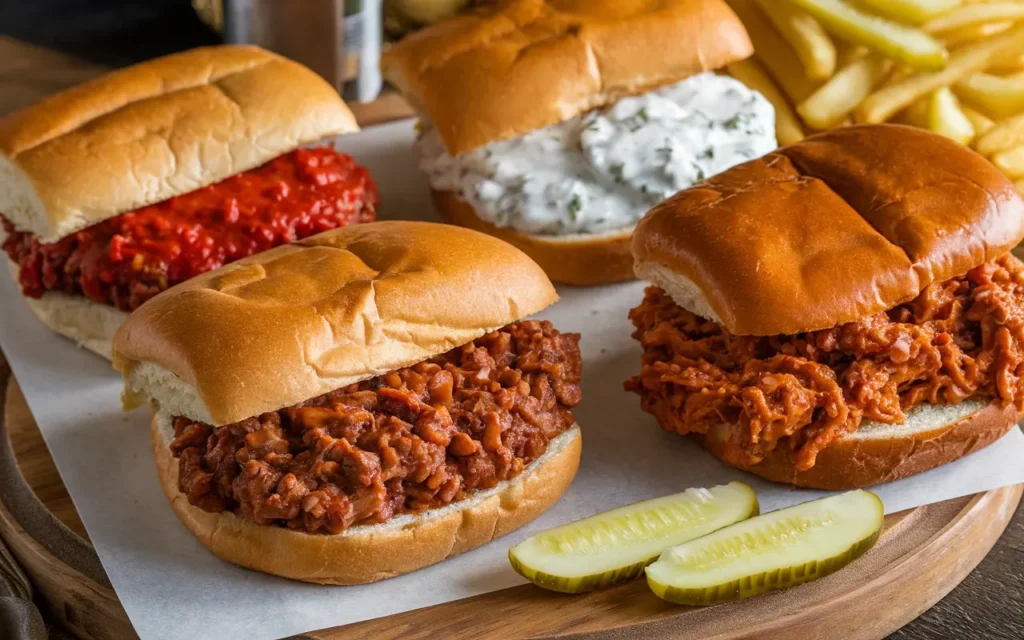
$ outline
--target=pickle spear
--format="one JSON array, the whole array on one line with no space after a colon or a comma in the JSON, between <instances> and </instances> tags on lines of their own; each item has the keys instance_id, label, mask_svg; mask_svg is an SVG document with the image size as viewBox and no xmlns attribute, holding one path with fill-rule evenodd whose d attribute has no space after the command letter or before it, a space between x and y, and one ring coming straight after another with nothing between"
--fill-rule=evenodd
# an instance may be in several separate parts
<instances>
[{"instance_id":1,"label":"pickle spear","mask_svg":"<svg viewBox=\"0 0 1024 640\"><path fill-rule=\"evenodd\" d=\"M858 490L782 509L752 518L667 550L658 560L646 568L648 584L658 597L671 602L689 605L710 605L759 595L768 591L795 586L835 572L866 552L877 540L881 530L884 512L881 500L870 492Z\"/></svg>"},{"instance_id":2,"label":"pickle spear","mask_svg":"<svg viewBox=\"0 0 1024 640\"><path fill-rule=\"evenodd\" d=\"M825 28L844 40L869 47L916 69L937 70L944 69L949 53L941 43L922 30L910 27L863 12L843 0L788 0L817 19Z\"/></svg>"},{"instance_id":3,"label":"pickle spear","mask_svg":"<svg viewBox=\"0 0 1024 640\"><path fill-rule=\"evenodd\" d=\"M708 489L690 489L681 493L645 501L611 510L537 534L510 549L509 559L516 572L540 587L566 593L581 593L634 578L666 549L758 514L758 504L754 491L743 483L733 482Z\"/></svg>"}]
</instances>

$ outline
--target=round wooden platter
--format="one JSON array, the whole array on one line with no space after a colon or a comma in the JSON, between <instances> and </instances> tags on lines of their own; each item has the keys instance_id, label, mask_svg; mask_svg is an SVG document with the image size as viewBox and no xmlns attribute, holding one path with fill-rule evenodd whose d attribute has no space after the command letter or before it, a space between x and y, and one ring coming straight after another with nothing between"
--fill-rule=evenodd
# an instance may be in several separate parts
<instances>
[{"instance_id":1,"label":"round wooden platter","mask_svg":"<svg viewBox=\"0 0 1024 640\"><path fill-rule=\"evenodd\" d=\"M869 553L845 570L809 585L737 603L707 608L674 607L654 597L641 580L581 596L555 594L527 585L371 621L305 633L301 637L328 640L355 638L599 637L614 638L708 638L725 639L777 637L869 639L882 638L921 614L956 586L986 555L1011 519L1020 500L1024 484L888 515L880 542ZM7 426L0 445L13 455L15 479L5 472L0 517L0 533L33 581L55 620L80 637L100 639L134 637L133 631L88 542L88 538L17 385L0 356L0 389L6 389L0 429ZM29 513L33 502L44 515ZM16 496L19 490L30 494L27 501Z\"/></svg>"}]
</instances>

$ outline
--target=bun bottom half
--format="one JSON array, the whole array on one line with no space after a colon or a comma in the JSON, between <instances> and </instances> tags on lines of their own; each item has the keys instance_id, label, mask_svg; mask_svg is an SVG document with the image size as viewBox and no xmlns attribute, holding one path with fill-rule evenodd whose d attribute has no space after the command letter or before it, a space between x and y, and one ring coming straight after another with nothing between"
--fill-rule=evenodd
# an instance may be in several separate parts
<instances>
[{"instance_id":1,"label":"bun bottom half","mask_svg":"<svg viewBox=\"0 0 1024 640\"><path fill-rule=\"evenodd\" d=\"M473 206L453 192L432 190L432 197L435 207L445 222L469 228L498 238L518 248L540 265L551 280L558 283L581 286L601 285L636 279L630 245L633 227L604 234L580 234L564 236L547 236L526 234L507 228L499 228L480 218L476 213Z\"/></svg>"},{"instance_id":2,"label":"bun bottom half","mask_svg":"<svg viewBox=\"0 0 1024 640\"><path fill-rule=\"evenodd\" d=\"M780 447L775 449L757 465L743 469L768 480L798 487L828 490L842 490L865 487L893 481L920 473L956 460L993 443L1015 426L1022 417L1013 404L1002 406L997 402L969 400L957 405L920 405L908 413L906 421L901 425L865 424L855 432L834 441L819 453L815 465L809 470L799 471L793 466L788 448ZM724 446L728 439L729 429L723 425L697 437L706 450L719 459L723 458Z\"/></svg>"},{"instance_id":3,"label":"bun bottom half","mask_svg":"<svg viewBox=\"0 0 1024 640\"><path fill-rule=\"evenodd\" d=\"M310 534L270 525L260 525L229 512L210 513L191 505L178 488L178 464L167 445L173 432L168 414L156 411L151 422L152 444L161 485L178 518L209 549L221 559L257 571L312 583L343 585L367 583L400 575L444 560L487 543L530 522L554 504L568 488L578 469L582 446L578 424L551 441L545 454L530 464L519 476L457 503L420 513L397 516L382 524L353 526L339 535Z\"/></svg>"},{"instance_id":4,"label":"bun bottom half","mask_svg":"<svg viewBox=\"0 0 1024 640\"><path fill-rule=\"evenodd\" d=\"M94 302L83 296L74 296L52 291L46 293L39 299L24 297L29 307L42 323L55 332L74 341L79 347L83 347L109 360L111 359L113 336L129 314L115 307ZM18 268L12 261L7 262L16 283Z\"/></svg>"}]
</instances>

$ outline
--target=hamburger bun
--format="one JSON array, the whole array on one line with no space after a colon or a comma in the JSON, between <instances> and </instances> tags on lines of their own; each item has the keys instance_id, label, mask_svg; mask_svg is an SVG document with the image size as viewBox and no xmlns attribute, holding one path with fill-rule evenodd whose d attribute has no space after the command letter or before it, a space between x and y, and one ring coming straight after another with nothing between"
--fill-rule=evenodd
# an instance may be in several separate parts
<instances>
[{"instance_id":1,"label":"hamburger bun","mask_svg":"<svg viewBox=\"0 0 1024 640\"><path fill-rule=\"evenodd\" d=\"M546 308L557 300L557 293L541 269L519 250L495 238L467 229L434 223L388 221L344 227L266 251L196 277L149 300L131 315L114 338L113 362L126 378L126 394L143 393L171 414L214 425L224 425L292 405L342 387L423 361Z\"/></svg>"},{"instance_id":2,"label":"hamburger bun","mask_svg":"<svg viewBox=\"0 0 1024 640\"><path fill-rule=\"evenodd\" d=\"M82 229L133 210L191 192L267 162L302 145L359 129L353 116L333 87L306 67L254 46L227 45L195 49L145 62L113 72L44 99L0 120L0 212L17 230L34 234L43 243L55 242ZM47 327L109 360L113 335L128 314L110 305L96 303L82 295L47 292L40 298L25 298L30 308Z\"/></svg>"},{"instance_id":3,"label":"hamburger bun","mask_svg":"<svg viewBox=\"0 0 1024 640\"><path fill-rule=\"evenodd\" d=\"M44 325L53 331L74 341L77 346L85 348L107 359L111 358L112 342L114 334L128 316L126 312L109 305L96 303L84 296L73 296L58 292L48 292L38 299L25 297L30 309ZM13 278L17 282L18 267L12 262L8 261Z\"/></svg>"},{"instance_id":4,"label":"hamburger bun","mask_svg":"<svg viewBox=\"0 0 1024 640\"><path fill-rule=\"evenodd\" d=\"M513 138L611 104L626 96L640 94L750 56L754 51L742 23L723 0L670 0L654 3L643 0L509 0L452 18L409 35L383 55L381 64L384 75L418 111L423 121L436 130L448 154L455 157L496 141ZM628 245L633 226L600 234L536 235L496 226L478 217L472 206L451 192L433 194L436 206L444 220L496 236L518 247L541 265L553 281L575 285L595 285L635 279Z\"/></svg>"},{"instance_id":5,"label":"hamburger bun","mask_svg":"<svg viewBox=\"0 0 1024 640\"><path fill-rule=\"evenodd\" d=\"M897 480L946 464L992 444L1015 426L1022 416L1012 404L1004 407L998 403L978 400L968 400L956 405L919 405L910 411L904 424L891 425L866 421L855 431L831 443L819 453L815 465L805 472L795 469L788 448L781 446L774 448L759 464L743 469L768 480L800 487L827 490L843 490L870 486ZM729 427L722 425L696 437L704 448L721 460L729 437Z\"/></svg>"},{"instance_id":6,"label":"hamburger bun","mask_svg":"<svg viewBox=\"0 0 1024 640\"><path fill-rule=\"evenodd\" d=\"M578 469L581 446L580 430L576 424L550 441L545 453L528 464L520 474L488 490L471 493L464 500L416 514L402 514L376 525L355 525L334 536L257 523L228 511L213 514L191 505L178 486L179 464L170 451L174 415L222 426L288 407L337 389L437 356L547 307L558 298L543 271L516 248L473 230L422 222L377 222L338 229L258 254L197 277L146 302L124 324L114 339L114 364L125 376L126 393L154 400L151 434L161 484L179 519L216 555L235 564L294 579L329 584L356 584L390 577L432 564L490 541L537 517L564 493Z\"/></svg>"},{"instance_id":7,"label":"hamburger bun","mask_svg":"<svg viewBox=\"0 0 1024 640\"><path fill-rule=\"evenodd\" d=\"M151 60L113 72L51 96L0 120L0 211L18 230L32 232L43 242L53 242L100 221L204 187L263 164L302 145L358 129L353 116L332 86L304 66L254 46L225 45L195 49Z\"/></svg>"},{"instance_id":8,"label":"hamburger bun","mask_svg":"<svg viewBox=\"0 0 1024 640\"><path fill-rule=\"evenodd\" d=\"M824 132L728 170L670 198L652 209L638 224L631 243L637 274L661 288L683 309L719 324L731 335L782 336L827 329L874 315L915 299L930 284L959 277L978 266L1006 255L1024 236L1024 202L1010 181L980 155L940 135L900 125L859 125ZM921 404L908 411L904 424L888 425L866 421L853 432L828 443L809 470L797 471L785 440L756 465L741 467L769 480L818 489L847 489L892 481L945 464L993 443L1022 417L1014 404L976 397L952 406ZM727 460L734 425L723 423L696 437L713 456Z\"/></svg>"},{"instance_id":9,"label":"hamburger bun","mask_svg":"<svg viewBox=\"0 0 1024 640\"><path fill-rule=\"evenodd\" d=\"M585 286L611 283L635 279L632 256L630 252L630 240L633 228L601 234L585 234L554 236L525 234L510 228L499 228L480 218L476 213L472 205L453 192L431 190L435 208L444 221L494 236L518 248L535 261L553 281L570 285Z\"/></svg>"},{"instance_id":10,"label":"hamburger bun","mask_svg":"<svg viewBox=\"0 0 1024 640\"><path fill-rule=\"evenodd\" d=\"M155 413L150 427L160 483L177 516L203 544L221 559L255 570L307 582L342 585L366 583L397 576L442 561L496 539L532 521L562 497L577 472L582 446L580 430L576 425L551 441L546 452L526 467L518 476L463 500L417 514L402 514L380 524L352 526L339 535L311 534L274 526L260 525L229 512L211 513L191 505L178 488L179 466L168 445L174 433L167 413Z\"/></svg>"},{"instance_id":11,"label":"hamburger bun","mask_svg":"<svg viewBox=\"0 0 1024 640\"><path fill-rule=\"evenodd\" d=\"M666 0L654 3L647 0L506 0L493 7L485 7L413 33L388 50L381 59L382 73L436 129L450 154L456 156L497 140L512 138L615 102L626 95L639 94L750 56L754 51L743 25L723 0Z\"/></svg>"},{"instance_id":12,"label":"hamburger bun","mask_svg":"<svg viewBox=\"0 0 1024 640\"><path fill-rule=\"evenodd\" d=\"M827 131L730 169L672 197L653 208L638 224L631 243L637 275L667 290L677 304L740 335L790 334L828 328L881 312L915 298L928 284L952 278L1010 251L1024 236L1024 201L1007 178L979 154L940 135L901 125L858 125Z\"/></svg>"}]
</instances>

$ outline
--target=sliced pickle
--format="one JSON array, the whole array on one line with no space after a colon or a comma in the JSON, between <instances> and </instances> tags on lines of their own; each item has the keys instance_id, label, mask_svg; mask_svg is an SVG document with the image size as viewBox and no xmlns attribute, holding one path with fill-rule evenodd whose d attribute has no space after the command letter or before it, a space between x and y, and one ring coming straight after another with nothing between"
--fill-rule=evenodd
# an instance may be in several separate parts
<instances>
[{"instance_id":1,"label":"sliced pickle","mask_svg":"<svg viewBox=\"0 0 1024 640\"><path fill-rule=\"evenodd\" d=\"M670 549L646 569L648 584L658 597L671 602L689 605L710 605L756 596L771 590L792 587L835 572L863 554L876 542L881 530L884 512L881 500L873 493L857 490L771 512L736 524Z\"/></svg>"},{"instance_id":2,"label":"sliced pickle","mask_svg":"<svg viewBox=\"0 0 1024 640\"><path fill-rule=\"evenodd\" d=\"M580 593L631 579L637 576L666 549L698 537L758 514L758 504L754 490L738 481L708 489L690 489L685 492L641 502L608 511L537 534L510 549L509 559L516 572L540 587L566 593Z\"/></svg>"}]
</instances>

